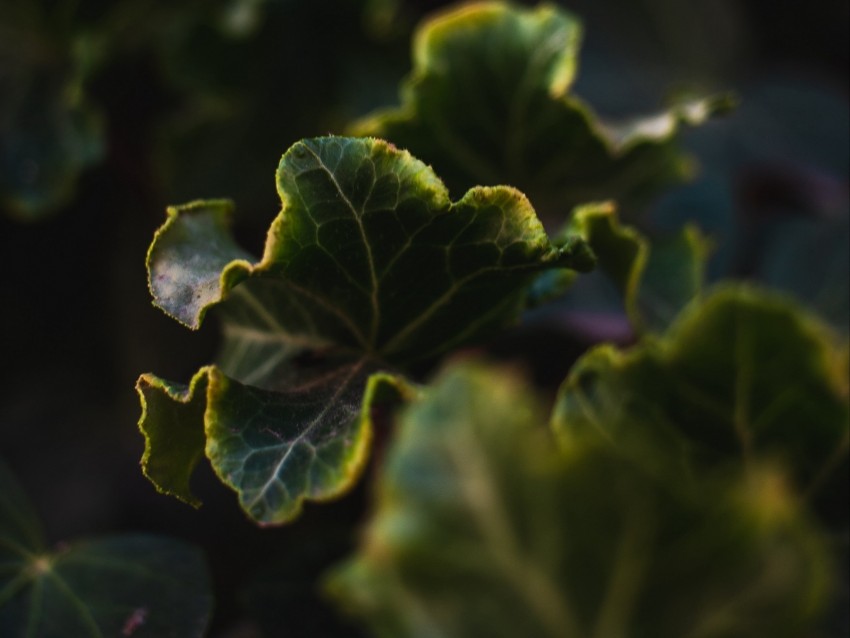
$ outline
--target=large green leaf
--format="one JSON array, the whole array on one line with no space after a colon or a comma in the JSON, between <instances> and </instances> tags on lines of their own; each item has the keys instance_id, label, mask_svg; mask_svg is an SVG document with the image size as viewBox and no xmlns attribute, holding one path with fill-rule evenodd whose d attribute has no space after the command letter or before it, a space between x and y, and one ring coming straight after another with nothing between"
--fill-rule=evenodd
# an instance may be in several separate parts
<instances>
[{"instance_id":1,"label":"large green leaf","mask_svg":"<svg viewBox=\"0 0 850 638\"><path fill-rule=\"evenodd\" d=\"M688 477L708 466L736 464L748 469L760 458L771 458L786 466L798 489L805 493L817 490L840 463L846 463L850 425L846 379L847 351L839 347L827 330L785 299L743 287L728 286L689 307L661 340L648 339L624 353L606 345L591 351L579 361L561 388L553 424L562 442L568 446L577 439L601 435L618 448L640 450L638 446L648 438L663 441L669 456ZM846 480L833 478L830 488L846 495ZM836 352L845 359L836 365Z\"/></svg>"},{"instance_id":2,"label":"large green leaf","mask_svg":"<svg viewBox=\"0 0 850 638\"><path fill-rule=\"evenodd\" d=\"M25 498L4 466L0 464L0 634L6 638L101 638L124 636L139 638L189 638L203 636L211 612L212 598L206 564L200 551L182 542L153 536L127 535L63 544L53 551L46 547L38 522Z\"/></svg>"},{"instance_id":3,"label":"large green leaf","mask_svg":"<svg viewBox=\"0 0 850 638\"><path fill-rule=\"evenodd\" d=\"M412 152L436 168L453 192L462 192L474 184L513 184L525 192L543 213L564 216L574 205L593 200L639 196L690 173L690 165L672 143L681 124L698 124L729 103L727 98L683 102L657 115L617 125L601 122L583 102L568 93L576 73L581 27L576 17L548 3L531 10L499 2L482 2L447 11L425 23L416 34L413 49L413 72L402 88L401 107L377 112L352 126L353 134L383 137Z\"/></svg>"},{"instance_id":4,"label":"large green leaf","mask_svg":"<svg viewBox=\"0 0 850 638\"><path fill-rule=\"evenodd\" d=\"M607 275L623 295L625 310L634 328L640 332L660 332L669 326L687 304L700 296L703 287L704 276L710 245L695 226L687 225L676 235L651 242L635 228L620 225L613 203L603 203L579 207L575 212L569 226L571 233L578 233L585 237L597 257L600 270Z\"/></svg>"},{"instance_id":5,"label":"large green leaf","mask_svg":"<svg viewBox=\"0 0 850 638\"><path fill-rule=\"evenodd\" d=\"M761 467L742 484L713 479L687 485L670 474L659 477L602 445L578 445L558 451L531 392L512 376L492 369L464 366L443 374L425 396L405 413L379 483L377 507L357 555L329 577L329 589L345 608L365 619L377 636L442 638L475 636L510 637L597 638L650 636L654 638L800 636L818 613L826 585L826 558L817 536L811 531L776 471Z\"/></svg>"},{"instance_id":6,"label":"large green leaf","mask_svg":"<svg viewBox=\"0 0 850 638\"><path fill-rule=\"evenodd\" d=\"M400 378L391 374L486 334L518 317L528 285L543 269L590 268L594 258L581 238L571 235L556 246L550 243L528 200L512 187L474 188L455 204L431 169L409 155L380 140L330 137L298 142L283 156L276 176L283 209L271 225L262 259L256 262L231 239L227 227L230 208L226 202L208 201L170 209L167 222L157 233L147 259L154 303L187 326L197 329L209 307L218 306L225 339L219 366L203 368L188 387L145 375L137 384L145 407L140 425L148 442L143 463L146 474L161 490L197 504L189 488L189 475L204 451L222 480L236 490L246 511L260 523L281 523L296 516L304 499L328 499L348 489L364 464L371 430L371 404L411 392Z\"/></svg>"}]
</instances>

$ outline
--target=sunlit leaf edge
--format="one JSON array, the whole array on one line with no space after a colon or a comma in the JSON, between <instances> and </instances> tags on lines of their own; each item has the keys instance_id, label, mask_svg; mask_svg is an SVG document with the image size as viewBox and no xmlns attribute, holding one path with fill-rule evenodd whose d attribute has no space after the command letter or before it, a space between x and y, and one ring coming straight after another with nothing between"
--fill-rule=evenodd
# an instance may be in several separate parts
<instances>
[{"instance_id":1,"label":"sunlit leaf edge","mask_svg":"<svg viewBox=\"0 0 850 638\"><path fill-rule=\"evenodd\" d=\"M721 93L702 98L687 98L676 101L666 109L653 114L635 117L619 123L607 123L582 99L569 93L578 69L578 52L582 39L582 23L574 14L550 3L543 3L532 9L504 2L478 2L447 9L424 22L415 33L412 49L412 71L401 83L399 106L379 108L349 125L348 133L357 136L370 136L381 137L385 131L385 123L413 123L419 116L416 94L417 87L432 71L432 52L445 34L509 15L528 17L541 23L546 20L559 19L570 25L572 32L568 43L559 53L555 72L548 79L547 91L551 99L562 102L568 109L579 115L587 127L604 146L612 160L621 157L637 146L648 143L664 143L676 135L682 127L697 127L715 116L727 113L737 105L737 97L730 93ZM690 177L694 169L687 161L679 167L683 177Z\"/></svg>"},{"instance_id":2,"label":"sunlit leaf edge","mask_svg":"<svg viewBox=\"0 0 850 638\"><path fill-rule=\"evenodd\" d=\"M219 479L240 496L240 503L245 507L239 487L233 484L212 459L215 442L211 432L217 417L213 407L219 388L229 380L215 365L202 367L192 378L188 386L173 384L153 374L142 374L135 386L143 408L138 425L145 443L141 464L143 473L160 493L172 496L196 508L202 506L202 501L192 492L190 480L200 460L206 456ZM284 512L256 521L262 525L274 525L286 523L298 517L306 501L317 502L331 501L342 496L353 488L368 463L374 428L372 409L376 403L385 399L388 392L393 393L402 403L411 400L419 394L418 387L401 376L385 372L377 372L369 376L364 393L357 425L353 428L359 432L345 467L343 477L334 488L318 496L299 494ZM162 439L147 425L149 417L149 393L163 394L178 406L186 407L197 401L203 401L203 423L195 426L191 419L181 419L188 440L176 446ZM152 466L152 459L159 457L161 450L174 454L176 459L164 463L165 467L177 471L172 474ZM246 514L252 516L246 507Z\"/></svg>"}]
</instances>

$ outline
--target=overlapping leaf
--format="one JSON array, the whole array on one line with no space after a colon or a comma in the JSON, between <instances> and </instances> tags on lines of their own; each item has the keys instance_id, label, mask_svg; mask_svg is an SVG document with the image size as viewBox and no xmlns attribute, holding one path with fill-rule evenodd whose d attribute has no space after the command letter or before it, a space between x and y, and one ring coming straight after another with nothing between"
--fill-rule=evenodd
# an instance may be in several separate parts
<instances>
[{"instance_id":1,"label":"overlapping leaf","mask_svg":"<svg viewBox=\"0 0 850 638\"><path fill-rule=\"evenodd\" d=\"M435 167L453 192L461 192L473 185L509 183L523 190L543 213L564 216L574 205L599 199L639 197L688 174L691 168L673 143L680 124L698 124L729 104L727 97L683 102L662 113L619 125L602 123L580 99L568 94L576 72L581 26L575 16L546 3L532 10L498 2L482 2L451 10L425 23L417 32L413 50L413 72L402 88L402 107L378 112L352 126L353 134L381 136L405 148Z\"/></svg>"},{"instance_id":2,"label":"overlapping leaf","mask_svg":"<svg viewBox=\"0 0 850 638\"><path fill-rule=\"evenodd\" d=\"M650 243L637 229L620 224L613 204L604 203L580 207L575 211L570 224L571 232L581 234L589 243L598 259L599 267L615 284L623 296L626 313L637 331L660 332L667 328L687 304L700 296L704 281L704 273L710 247L709 243L694 226L687 225L675 236Z\"/></svg>"},{"instance_id":3,"label":"overlapping leaf","mask_svg":"<svg viewBox=\"0 0 850 638\"><path fill-rule=\"evenodd\" d=\"M714 479L686 485L669 474L661 477L599 445L577 445L558 451L530 391L514 378L494 370L467 366L446 372L404 415L379 484L377 510L356 556L330 576L329 588L343 606L364 619L378 636L490 637L571 637L652 636L656 638L802 636L822 604L827 578L824 551L775 471L760 467L744 485Z\"/></svg>"},{"instance_id":4,"label":"overlapping leaf","mask_svg":"<svg viewBox=\"0 0 850 638\"><path fill-rule=\"evenodd\" d=\"M476 188L452 204L442 183L426 165L380 140L329 137L298 142L283 156L278 172L278 190L284 207L271 226L262 259L256 262L234 243L227 230L228 204L221 202L201 202L171 210L149 251L150 285L156 304L186 325L197 328L209 308L218 304L225 338L220 365L202 369L188 387L170 383L146 374L137 385L145 408L140 425L147 439L144 470L160 489L197 504L188 487L191 471L204 452L223 481L238 491L243 508L260 523L282 523L297 514L304 499L322 500L338 495L350 486L364 462L370 435L372 401L409 392L401 378L375 372L403 370L516 319L528 285L542 269L589 268L594 258L581 238L573 235L553 246L524 196L512 187Z\"/></svg>"},{"instance_id":5,"label":"overlapping leaf","mask_svg":"<svg viewBox=\"0 0 850 638\"><path fill-rule=\"evenodd\" d=\"M850 417L848 412L846 351L834 342L827 331L786 300L743 287L727 287L688 308L662 340L647 340L625 353L608 346L601 346L580 360L561 389L554 421L555 429L565 445L582 438L601 435L617 447L640 451L641 442L650 438L666 447L668 460L678 465L686 477L705 467L738 464L748 468L760 458L776 459L787 467L801 493L816 490L847 458ZM830 489L846 496L846 480L833 476ZM846 359L836 365L837 352Z\"/></svg>"},{"instance_id":6,"label":"overlapping leaf","mask_svg":"<svg viewBox=\"0 0 850 638\"><path fill-rule=\"evenodd\" d=\"M10 638L37 636L41 638L102 638L106 636L131 636L135 638L202 637L208 622L212 603L208 573L202 554L195 548L174 540L151 536L132 535L77 542L52 551L46 548L38 522L26 500L4 466L0 465L0 635Z\"/></svg>"}]
</instances>

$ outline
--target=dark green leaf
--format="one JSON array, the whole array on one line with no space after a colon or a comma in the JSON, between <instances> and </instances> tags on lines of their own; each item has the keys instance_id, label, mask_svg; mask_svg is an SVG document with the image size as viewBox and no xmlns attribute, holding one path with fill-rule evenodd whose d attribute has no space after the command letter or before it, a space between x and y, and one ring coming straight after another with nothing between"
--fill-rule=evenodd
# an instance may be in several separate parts
<instances>
[{"instance_id":1,"label":"dark green leaf","mask_svg":"<svg viewBox=\"0 0 850 638\"><path fill-rule=\"evenodd\" d=\"M683 102L660 114L617 125L601 122L582 101L568 94L576 72L581 26L574 16L548 3L531 10L499 2L483 2L451 10L425 23L416 34L413 50L413 72L402 88L402 107L380 111L351 127L354 134L382 137L408 149L436 168L453 192L462 192L474 184L513 184L525 192L542 212L563 217L573 206L587 201L638 196L686 176L692 169L672 143L681 124L699 124L715 112L728 107L728 97Z\"/></svg>"},{"instance_id":2,"label":"dark green leaf","mask_svg":"<svg viewBox=\"0 0 850 638\"><path fill-rule=\"evenodd\" d=\"M274 391L243 384L223 374L215 365L199 370L189 387L173 385L152 375L143 375L137 385L144 407L140 423L147 442L142 468L158 489L196 506L201 504L189 489L189 477L205 452L221 481L237 491L242 508L261 525L288 522L300 513L304 499L327 500L348 491L364 467L372 434L371 408L385 399L380 396L389 393L406 396L412 390L400 379L387 374L372 374L376 368L365 359L346 363L339 362L313 370L300 370L297 379L283 380Z\"/></svg>"},{"instance_id":3,"label":"dark green leaf","mask_svg":"<svg viewBox=\"0 0 850 638\"><path fill-rule=\"evenodd\" d=\"M776 459L787 467L801 493L816 489L841 460L847 457L849 423L845 363L836 366L836 351L845 354L831 338L830 333L786 300L742 287L726 287L689 307L661 340L647 340L625 353L606 345L592 351L579 361L561 388L553 427L564 444L600 433L615 446L641 454L640 447L649 437L664 444L669 457L688 477L706 466L741 464L747 469L760 458ZM836 480L831 488L841 487Z\"/></svg>"},{"instance_id":4,"label":"dark green leaf","mask_svg":"<svg viewBox=\"0 0 850 638\"><path fill-rule=\"evenodd\" d=\"M377 512L367 528L359 553L329 578L329 589L345 608L363 618L378 636L577 638L581 637L648 636L655 638L801 636L820 608L826 585L826 556L816 534L808 527L776 471L759 467L745 484L710 480L693 486L651 473L598 444L556 449L532 393L512 376L492 369L468 366L447 372L405 413L379 485Z\"/></svg>"},{"instance_id":5,"label":"dark green leaf","mask_svg":"<svg viewBox=\"0 0 850 638\"><path fill-rule=\"evenodd\" d=\"M139 638L189 638L203 636L211 612L212 600L206 563L200 551L182 542L152 536L128 535L64 544L53 551L47 549L29 505L4 466L0 465L0 634L5 638L102 638L124 636Z\"/></svg>"},{"instance_id":6,"label":"dark green leaf","mask_svg":"<svg viewBox=\"0 0 850 638\"><path fill-rule=\"evenodd\" d=\"M370 433L370 393L393 387L396 397L410 392L398 377L369 375L428 359L517 319L528 285L543 269L590 268L594 259L581 238L572 235L557 246L551 244L526 198L513 188L473 188L459 201L451 204L443 185L428 166L379 140L329 137L298 142L283 156L278 172L278 188L284 208L271 225L262 260L256 262L236 245L226 230L231 207L225 202L200 202L169 210L169 218L154 239L147 258L154 303L187 326L198 328L207 309L218 304L225 340L219 367L203 368L189 389L145 374L138 386L146 407L140 425L146 437L145 472L161 489L194 503L187 481L203 450L224 482L238 490L243 507L260 523L279 523L295 517L304 498L322 501L349 488L366 458Z\"/></svg>"}]
</instances>

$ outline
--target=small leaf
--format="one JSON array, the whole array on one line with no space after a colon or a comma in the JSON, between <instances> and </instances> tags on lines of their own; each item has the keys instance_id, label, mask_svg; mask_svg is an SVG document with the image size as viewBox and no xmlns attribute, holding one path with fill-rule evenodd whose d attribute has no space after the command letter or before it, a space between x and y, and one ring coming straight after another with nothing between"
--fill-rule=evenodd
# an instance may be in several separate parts
<instances>
[{"instance_id":1,"label":"small leaf","mask_svg":"<svg viewBox=\"0 0 850 638\"><path fill-rule=\"evenodd\" d=\"M462 192L474 184L510 183L524 191L541 211L562 216L574 206L587 201L638 196L688 175L691 169L672 143L681 124L696 125L729 106L728 96L683 102L660 114L617 125L604 124L577 98L568 94L576 73L581 24L573 15L547 3L530 10L500 2L482 2L447 11L422 25L416 34L413 49L413 72L401 89L402 107L377 112L352 126L353 134L379 136L407 149L438 169L452 192Z\"/></svg>"},{"instance_id":2,"label":"small leaf","mask_svg":"<svg viewBox=\"0 0 850 638\"><path fill-rule=\"evenodd\" d=\"M202 637L211 613L212 600L208 571L202 554L198 549L172 539L140 535L116 536L64 545L53 551L47 550L30 507L4 466L0 465L0 635L11 638L34 636L41 638L100 638L108 636L131 636L135 638Z\"/></svg>"},{"instance_id":3,"label":"small leaf","mask_svg":"<svg viewBox=\"0 0 850 638\"><path fill-rule=\"evenodd\" d=\"M834 360L835 345L826 330L786 300L745 288L729 286L688 307L662 340L649 339L624 353L605 345L593 350L578 362L561 388L554 418L554 428L566 447L576 440L601 434L615 446L641 453L635 446L650 438L663 442L669 457L690 477L702 467L735 464L748 467L759 458L778 459L787 467L801 493L819 486L826 473L846 458L849 423L847 395L843 395Z\"/></svg>"},{"instance_id":4,"label":"small leaf","mask_svg":"<svg viewBox=\"0 0 850 638\"><path fill-rule=\"evenodd\" d=\"M687 485L628 462L604 445L579 446L561 451L553 446L533 394L514 377L496 370L467 365L449 370L405 414L380 480L377 507L357 555L331 574L327 586L342 607L362 618L378 636L431 636L443 638L474 636L565 638L627 636L678 638L685 636L801 636L819 612L827 583L825 551L775 471L761 467L745 485L713 480Z\"/></svg>"},{"instance_id":5,"label":"small leaf","mask_svg":"<svg viewBox=\"0 0 850 638\"><path fill-rule=\"evenodd\" d=\"M525 196L510 187L475 188L452 204L441 181L423 163L379 140L330 137L298 142L282 157L277 178L283 209L271 225L262 260L255 261L233 242L227 229L231 205L216 200L169 209L166 223L157 233L148 255L150 286L156 305L186 325L196 329L212 306L220 316L225 339L218 366L201 369L189 388L144 375L137 386L145 408L140 425L147 442L143 469L160 489L196 505L187 483L203 449L224 482L238 491L243 508L260 523L282 523L298 514L303 499L325 500L349 489L364 463L371 434L369 394L389 387L397 399L413 392L397 373L516 320L528 287L541 270L592 267L593 255L576 234L553 246ZM167 441L179 436L177 447Z\"/></svg>"},{"instance_id":6,"label":"small leaf","mask_svg":"<svg viewBox=\"0 0 850 638\"><path fill-rule=\"evenodd\" d=\"M577 233L585 238L597 257L600 270L610 278L623 295L626 312L634 328L640 332L660 332L667 328L685 306L701 294L710 245L695 226L687 225L676 236L650 243L637 229L619 224L613 203L584 205L576 210L569 227L571 233Z\"/></svg>"}]
</instances>

